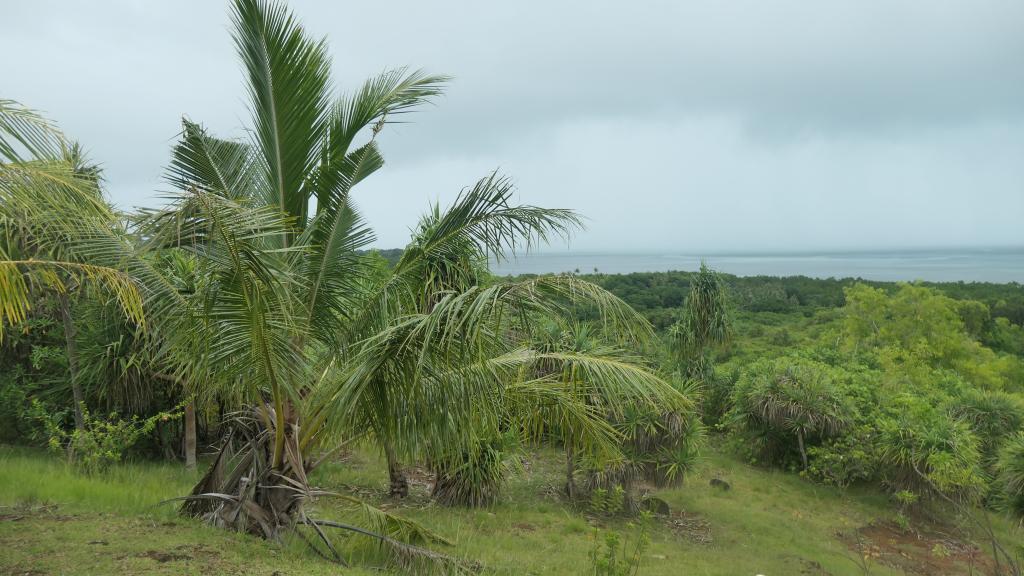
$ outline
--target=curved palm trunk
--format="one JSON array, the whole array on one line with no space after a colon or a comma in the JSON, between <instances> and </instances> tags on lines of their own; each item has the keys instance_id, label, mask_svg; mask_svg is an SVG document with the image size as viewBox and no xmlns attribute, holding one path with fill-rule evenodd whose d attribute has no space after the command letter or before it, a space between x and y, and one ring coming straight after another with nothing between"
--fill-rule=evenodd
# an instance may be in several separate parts
<instances>
[{"instance_id":1,"label":"curved palm trunk","mask_svg":"<svg viewBox=\"0 0 1024 576\"><path fill-rule=\"evenodd\" d=\"M408 496L409 490L408 480L400 461L398 459L392 444L388 441L384 441L383 446L387 461L390 484L389 485L389 496L400 498L404 498Z\"/></svg>"},{"instance_id":2,"label":"curved palm trunk","mask_svg":"<svg viewBox=\"0 0 1024 576\"><path fill-rule=\"evenodd\" d=\"M66 347L70 379L73 395L75 424L77 430L84 430L85 425L83 412L84 396L78 378L78 361L76 341L76 331L70 310L70 304L66 292L62 292L57 295L65 333Z\"/></svg>"}]
</instances>

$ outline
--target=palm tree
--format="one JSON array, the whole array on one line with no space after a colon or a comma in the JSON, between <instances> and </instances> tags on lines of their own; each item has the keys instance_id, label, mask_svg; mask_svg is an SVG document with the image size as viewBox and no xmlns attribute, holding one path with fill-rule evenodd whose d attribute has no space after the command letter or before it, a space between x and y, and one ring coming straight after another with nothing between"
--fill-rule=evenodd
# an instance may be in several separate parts
<instances>
[{"instance_id":1,"label":"palm tree","mask_svg":"<svg viewBox=\"0 0 1024 576\"><path fill-rule=\"evenodd\" d=\"M35 112L9 100L0 100L0 228L3 232L0 242L0 339L5 321L15 324L22 321L30 309L33 289L47 289L56 295L65 332L76 427L84 428L83 406L84 398L79 378L76 330L71 313L70 294L82 286L94 285L115 296L123 312L140 326L143 317L141 297L131 279L114 268L75 260L47 240L55 224L37 217L38 213L13 200L45 195L57 198L82 198L86 200L80 207L84 218L100 218L113 228L115 221L99 201L98 169L85 163L80 147L68 143L61 132Z\"/></svg>"},{"instance_id":2,"label":"palm tree","mask_svg":"<svg viewBox=\"0 0 1024 576\"><path fill-rule=\"evenodd\" d=\"M194 514L233 514L254 498L240 496L242 478L264 478L263 486L306 485L309 458L345 430L371 430L380 442L398 446L406 454L423 454L428 445L463 446L476 431L453 425L462 411L491 425L509 413L522 414L529 401L555 403L550 410L588 426L594 445L613 446L613 437L598 419L548 381L523 381L515 375L541 358L503 335L533 315L563 313L582 298L597 304L606 320L634 333L650 330L635 312L597 287L572 279L549 279L483 288L461 270L468 245L477 254L500 258L554 236L563 236L579 223L572 211L510 205L511 185L496 175L483 179L443 212L435 210L390 276L375 285L358 250L373 240L350 199L353 186L383 166L375 138L389 119L438 94L444 79L419 73L389 72L367 82L356 94L331 102L325 44L310 40L284 7L251 0L235 2L235 39L249 75L254 137L250 143L213 139L199 126L187 122L169 172L181 195L172 208L152 214L144 229L152 245L188 247L215 271L216 301L203 303L220 321L189 330L195 337L184 348L192 370L216 371L219 385L236 386L243 381L260 403L250 422L263 428L256 436L269 442L266 466L254 474L235 474L224 483L208 477L195 492L234 495L231 504L191 502L185 508ZM290 491L273 488L255 498L270 517L266 527L248 517L246 527L269 536L301 515L299 502ZM671 394L656 377L617 365L589 363L612 384L630 385L637 395L654 399ZM353 145L360 132L370 138L360 146Z\"/></svg>"},{"instance_id":3,"label":"palm tree","mask_svg":"<svg viewBox=\"0 0 1024 576\"><path fill-rule=\"evenodd\" d=\"M999 456L995 466L995 484L997 492L997 501L999 505L1018 518L1024 524L1024 432L1019 432L1015 435L1010 436L1004 442L999 451Z\"/></svg>"}]
</instances>

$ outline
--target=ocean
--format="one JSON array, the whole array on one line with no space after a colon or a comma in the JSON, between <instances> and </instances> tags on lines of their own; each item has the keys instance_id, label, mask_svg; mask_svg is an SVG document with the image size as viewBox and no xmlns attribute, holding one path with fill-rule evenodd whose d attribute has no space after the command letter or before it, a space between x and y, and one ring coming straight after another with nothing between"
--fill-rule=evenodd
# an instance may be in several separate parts
<instances>
[{"instance_id":1,"label":"ocean","mask_svg":"<svg viewBox=\"0 0 1024 576\"><path fill-rule=\"evenodd\" d=\"M616 274L638 272L678 271L693 271L698 269L702 260L715 270L740 276L790 276L799 275L817 278L857 278L882 281L909 281L920 280L941 282L958 281L971 282L1024 283L1024 247L1018 248L915 250L810 253L716 254L688 254L671 252L619 253L552 251L529 254L508 262L492 263L491 272L500 275L537 274L569 272L590 273L596 272Z\"/></svg>"}]
</instances>

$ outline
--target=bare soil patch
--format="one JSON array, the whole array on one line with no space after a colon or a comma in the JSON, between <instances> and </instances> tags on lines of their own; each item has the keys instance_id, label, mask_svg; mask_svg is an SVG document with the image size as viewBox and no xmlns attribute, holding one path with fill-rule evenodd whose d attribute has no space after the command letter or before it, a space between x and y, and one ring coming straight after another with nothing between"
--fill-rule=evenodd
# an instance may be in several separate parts
<instances>
[{"instance_id":1,"label":"bare soil patch","mask_svg":"<svg viewBox=\"0 0 1024 576\"><path fill-rule=\"evenodd\" d=\"M710 523L701 515L684 511L672 511L665 519L665 524L673 533L694 543L701 544L711 544L713 540Z\"/></svg>"},{"instance_id":2,"label":"bare soil patch","mask_svg":"<svg viewBox=\"0 0 1024 576\"><path fill-rule=\"evenodd\" d=\"M841 534L840 539L854 552L872 562L876 562L902 570L908 574L925 576L954 575L973 573L993 574L993 565L990 558L975 544L957 533L955 528L932 526L917 527L905 530L893 522L876 522L860 528L854 533Z\"/></svg>"},{"instance_id":3,"label":"bare soil patch","mask_svg":"<svg viewBox=\"0 0 1024 576\"><path fill-rule=\"evenodd\" d=\"M156 562L163 563L182 560L189 560L193 558L191 555L187 554L172 552L165 552L154 550L150 550L136 555L139 557L149 558L156 561Z\"/></svg>"}]
</instances>

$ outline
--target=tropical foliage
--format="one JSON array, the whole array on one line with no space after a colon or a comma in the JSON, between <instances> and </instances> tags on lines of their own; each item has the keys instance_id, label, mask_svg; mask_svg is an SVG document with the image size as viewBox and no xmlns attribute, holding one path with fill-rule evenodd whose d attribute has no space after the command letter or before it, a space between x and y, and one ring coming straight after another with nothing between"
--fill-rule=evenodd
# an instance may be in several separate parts
<instances>
[{"instance_id":1,"label":"tropical foliage","mask_svg":"<svg viewBox=\"0 0 1024 576\"><path fill-rule=\"evenodd\" d=\"M397 69L371 79L351 95L334 95L325 42L311 38L285 6L253 0L238 0L234 6L234 39L247 74L252 122L249 140L220 140L186 119L166 176L177 191L166 207L128 215L117 214L101 199L96 171L82 171L72 160L39 160L44 136L60 139L47 123L11 104L11 140L36 156L28 162L10 152L4 165L3 216L10 247L59 257L4 260L4 321L24 322L32 289L54 289L66 316L87 310L114 334L87 333L90 342L116 341L118 345L78 351L74 320L65 323L72 383L84 367L97 380L120 386L101 395L135 400L137 409L147 408L140 383L155 376L204 403L233 401L221 448L210 469L181 506L184 513L276 540L292 529L308 531L321 552L340 561L343 557L323 528L338 528L375 539L398 561L456 562L417 546L439 541L423 528L361 504L367 528L309 517L303 505L309 498L329 495L309 485L308 475L334 448L354 439L378 443L391 458L428 459L439 471L436 494L443 502L482 505L494 499L504 464L496 439L515 438L517 442L562 441L597 461L613 461L621 456L620 435L607 418L612 406L685 406L685 399L637 358L619 352L535 349L531 337L541 325L586 307L624 350L651 339L650 326L624 303L593 284L567 276L498 283L488 281L486 263L573 233L581 221L572 211L512 204L510 181L496 174L483 178L446 208L432 206L396 265L388 269L362 251L374 237L353 203L352 188L384 166L376 137L392 120L441 93L445 78ZM81 292L72 308L65 295L71 284L97 283L96 293ZM121 304L124 318L111 317L103 302L109 293Z\"/></svg>"},{"instance_id":2,"label":"tropical foliage","mask_svg":"<svg viewBox=\"0 0 1024 576\"><path fill-rule=\"evenodd\" d=\"M1024 299L1020 285L873 283L802 278L736 278L704 266L694 273L493 277L487 266L576 234L583 218L572 210L515 203L512 181L497 172L486 174L446 204L429 204L402 250L373 251L374 233L355 202L359 184L385 167L379 134L444 93L448 78L400 68L377 75L350 92L336 89L326 41L313 37L283 4L264 0L233 0L232 35L245 75L250 118L243 138L224 138L185 118L170 155L165 179L173 191L164 205L130 212L117 210L103 198L103 172L49 121L14 101L0 100L0 407L4 440L55 445L85 474L100 475L130 454L195 460L198 435L211 447L209 467L191 492L176 499L183 514L274 541L294 536L324 558L347 564L359 549L399 567L465 571L470 565L438 549L447 542L427 527L352 496L315 486L313 472L355 444L378 451L387 462L389 496L408 497L411 465L431 474L430 497L441 505L481 507L500 502L507 477L527 467L529 450L544 443L564 454L566 503L602 516L642 511L646 489L680 485L695 469L709 435L720 433L747 460L841 487L871 483L893 494L900 509L950 502L961 512L986 507L1024 516ZM639 568L646 534L628 552L612 534L592 555L597 573L633 573ZM323 497L340 501L347 517L323 519L310 504Z\"/></svg>"}]
</instances>

